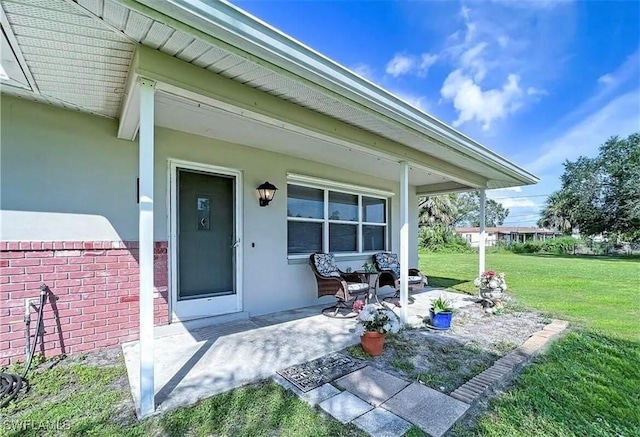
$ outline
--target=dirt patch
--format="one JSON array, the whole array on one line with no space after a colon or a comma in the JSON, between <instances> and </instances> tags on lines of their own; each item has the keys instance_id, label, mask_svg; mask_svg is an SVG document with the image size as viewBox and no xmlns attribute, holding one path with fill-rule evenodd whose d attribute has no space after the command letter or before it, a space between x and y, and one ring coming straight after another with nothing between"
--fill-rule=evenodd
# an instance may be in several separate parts
<instances>
[{"instance_id":1,"label":"dirt patch","mask_svg":"<svg viewBox=\"0 0 640 437\"><path fill-rule=\"evenodd\" d=\"M409 380L417 380L432 388L448 394L464 383L491 366L496 360L521 344L534 333L544 327L546 321L539 313L522 311L509 311L509 303L503 314L487 314L480 304L473 304L457 310L453 319L452 328L448 331L435 331L423 326L406 329L395 335L387 335L384 352L380 357L370 357L363 353L359 345L346 349L354 357L368 359L371 365L382 370Z\"/></svg>"}]
</instances>

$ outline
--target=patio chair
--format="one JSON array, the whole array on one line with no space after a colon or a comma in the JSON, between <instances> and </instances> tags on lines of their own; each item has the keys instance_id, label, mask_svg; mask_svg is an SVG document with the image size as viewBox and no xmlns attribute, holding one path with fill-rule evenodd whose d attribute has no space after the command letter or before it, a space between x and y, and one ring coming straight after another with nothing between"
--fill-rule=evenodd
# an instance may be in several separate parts
<instances>
[{"instance_id":1,"label":"patio chair","mask_svg":"<svg viewBox=\"0 0 640 437\"><path fill-rule=\"evenodd\" d=\"M397 254L386 252L378 252L373 257L373 261L376 268L380 273L378 280L378 287L389 285L395 289L394 295L386 297L382 300L392 299L396 299L400 297L400 266ZM409 268L409 291L421 289L428 284L427 277L421 273L419 269Z\"/></svg>"},{"instance_id":2,"label":"patio chair","mask_svg":"<svg viewBox=\"0 0 640 437\"><path fill-rule=\"evenodd\" d=\"M360 296L366 301L369 293L370 287L368 283L364 283L361 277L356 274L342 272L337 266L333 254L315 253L310 256L310 265L316 278L319 298L323 296L331 295L335 296L337 300L336 304L323 309L322 312L325 316L337 318L351 318L357 315L352 309L354 301Z\"/></svg>"}]
</instances>

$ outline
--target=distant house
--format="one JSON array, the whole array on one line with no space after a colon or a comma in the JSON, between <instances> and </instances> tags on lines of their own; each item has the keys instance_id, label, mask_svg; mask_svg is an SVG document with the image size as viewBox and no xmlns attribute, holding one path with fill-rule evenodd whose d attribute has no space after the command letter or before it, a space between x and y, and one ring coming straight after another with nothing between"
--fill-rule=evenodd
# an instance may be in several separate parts
<instances>
[{"instance_id":1,"label":"distant house","mask_svg":"<svg viewBox=\"0 0 640 437\"><path fill-rule=\"evenodd\" d=\"M499 241L503 241L507 243L515 242L536 241L543 241L550 238L554 238L562 234L561 232L546 228L524 227L486 227L486 246L494 246ZM460 227L455 229L457 233L467 240L470 245L478 248L480 240L480 232L479 227Z\"/></svg>"}]
</instances>

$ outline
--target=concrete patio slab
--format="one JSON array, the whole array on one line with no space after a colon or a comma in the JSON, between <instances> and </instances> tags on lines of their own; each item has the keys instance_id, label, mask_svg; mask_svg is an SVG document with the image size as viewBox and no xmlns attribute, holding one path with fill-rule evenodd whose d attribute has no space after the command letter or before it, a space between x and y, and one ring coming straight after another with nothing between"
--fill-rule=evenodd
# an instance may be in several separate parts
<instances>
[{"instance_id":1,"label":"concrete patio slab","mask_svg":"<svg viewBox=\"0 0 640 437\"><path fill-rule=\"evenodd\" d=\"M404 435L413 425L394 414L382 408L378 407L355 419L353 423L373 437L399 437Z\"/></svg>"},{"instance_id":2,"label":"concrete patio slab","mask_svg":"<svg viewBox=\"0 0 640 437\"><path fill-rule=\"evenodd\" d=\"M313 306L282 317L294 319L282 323L272 320L253 319L199 329L188 333L159 338L155 339L155 385L157 413L192 404L201 399L230 390L234 388L272 376L277 370L318 358L357 343L359 339L354 332L355 321L330 319L320 314L321 306ZM137 341L122 346L134 401L139 415L139 346Z\"/></svg>"},{"instance_id":3,"label":"concrete patio slab","mask_svg":"<svg viewBox=\"0 0 640 437\"><path fill-rule=\"evenodd\" d=\"M433 437L439 437L449 430L454 423L467 411L470 405L418 383L412 383L382 405L382 408L386 409L412 423Z\"/></svg>"},{"instance_id":4,"label":"concrete patio slab","mask_svg":"<svg viewBox=\"0 0 640 437\"><path fill-rule=\"evenodd\" d=\"M155 364L155 387L156 413L161 413L174 408L191 405L201 399L270 377L278 370L315 359L358 343L359 339L354 332L356 319L333 319L320 315L320 309L325 308L325 304L233 321L228 323L194 329L185 326L175 330L158 327L154 346ZM430 301L442 294L454 299L455 305L463 306L472 303L467 296L429 288L412 293L413 303L408 306L408 313L417 323L421 323L421 317L428 313ZM136 409L139 415L139 346L137 341L122 345L130 386ZM394 308L397 314L400 308Z\"/></svg>"},{"instance_id":5,"label":"concrete patio slab","mask_svg":"<svg viewBox=\"0 0 640 437\"><path fill-rule=\"evenodd\" d=\"M363 400L377 407L386 401L408 385L409 382L372 367L368 366L364 368L347 375L335 381L336 384L354 394Z\"/></svg>"},{"instance_id":6,"label":"concrete patio slab","mask_svg":"<svg viewBox=\"0 0 640 437\"><path fill-rule=\"evenodd\" d=\"M372 409L373 407L356 396L346 391L343 392L324 401L319 404L322 409L341 422L345 424L364 414Z\"/></svg>"}]
</instances>

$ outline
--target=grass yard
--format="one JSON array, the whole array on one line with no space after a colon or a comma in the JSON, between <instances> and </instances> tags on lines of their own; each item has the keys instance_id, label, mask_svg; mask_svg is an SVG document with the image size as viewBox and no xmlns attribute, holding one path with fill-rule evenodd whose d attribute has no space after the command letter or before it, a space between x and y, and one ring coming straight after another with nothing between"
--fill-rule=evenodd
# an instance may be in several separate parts
<instances>
[{"instance_id":1,"label":"grass yard","mask_svg":"<svg viewBox=\"0 0 640 437\"><path fill-rule=\"evenodd\" d=\"M45 362L29 375L31 390L0 412L0 436L6 437L75 436L181 436L365 436L352 425L346 426L337 421L320 414L290 392L270 381L246 386L226 393L203 400L191 407L179 409L162 416L157 416L138 422L133 414L123 361L120 356L120 361L107 366L75 361L47 369L49 363Z\"/></svg>"},{"instance_id":2,"label":"grass yard","mask_svg":"<svg viewBox=\"0 0 640 437\"><path fill-rule=\"evenodd\" d=\"M510 290L521 304L554 316L570 320L577 327L556 343L520 375L515 386L490 403L489 411L481 416L474 429L456 427L453 432L456 437L471 436L640 436L640 306L637 299L640 280L640 258L554 256L550 255L518 255L507 253L487 253L487 268L505 272ZM432 285L449 287L454 290L474 293L473 279L477 276L477 254L445 254L423 253L420 258L420 269L428 274Z\"/></svg>"},{"instance_id":3,"label":"grass yard","mask_svg":"<svg viewBox=\"0 0 640 437\"><path fill-rule=\"evenodd\" d=\"M566 256L534 254L486 253L486 268L505 272L507 284L520 303L548 314L564 318L575 324L596 329L611 335L617 335L630 340L640 341L640 305L638 301L640 286L640 258L581 256ZM422 253L420 257L420 269L429 276L430 285L448 287L454 290L473 294L477 292L473 282L478 272L478 254L456 254Z\"/></svg>"},{"instance_id":4,"label":"grass yard","mask_svg":"<svg viewBox=\"0 0 640 437\"><path fill-rule=\"evenodd\" d=\"M457 425L450 434L455 437L492 436L528 437L533 435L562 437L579 436L640 436L640 306L637 300L640 281L640 258L574 257L488 253L487 268L506 272L510 288L520 304L573 322L575 328L523 371L512 388L493 401L472 428ZM268 381L243 387L199 402L195 405L138 422L133 415L122 356L98 364L75 358L41 364L29 374L32 389L0 413L0 437L61 435L86 436L362 436L362 432L352 425L345 426L312 408L276 384ZM473 280L477 274L477 254L432 254L422 253L420 259L420 269L428 274L431 284L474 294ZM398 359L391 364L398 369L410 371L410 363ZM406 434L412 437L423 435L416 427Z\"/></svg>"}]
</instances>

